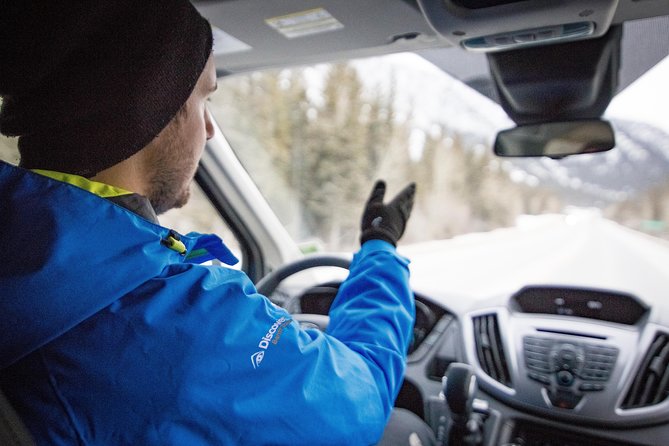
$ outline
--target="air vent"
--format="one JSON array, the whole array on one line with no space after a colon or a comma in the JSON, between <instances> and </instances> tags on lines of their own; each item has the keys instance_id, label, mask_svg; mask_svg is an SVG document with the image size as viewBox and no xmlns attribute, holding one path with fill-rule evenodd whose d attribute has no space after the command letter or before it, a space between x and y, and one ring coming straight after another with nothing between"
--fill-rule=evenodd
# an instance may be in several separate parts
<instances>
[{"instance_id":1,"label":"air vent","mask_svg":"<svg viewBox=\"0 0 669 446\"><path fill-rule=\"evenodd\" d=\"M508 387L512 387L509 372L499 329L497 318L496 314L487 314L489 315L478 316L473 318L474 332L477 355L479 363L484 372L492 378Z\"/></svg>"},{"instance_id":2,"label":"air vent","mask_svg":"<svg viewBox=\"0 0 669 446\"><path fill-rule=\"evenodd\" d=\"M623 409L630 409L646 407L658 404L665 400L669 394L669 335L658 332L642 362L641 366L631 387L626 396L622 406Z\"/></svg>"}]
</instances>

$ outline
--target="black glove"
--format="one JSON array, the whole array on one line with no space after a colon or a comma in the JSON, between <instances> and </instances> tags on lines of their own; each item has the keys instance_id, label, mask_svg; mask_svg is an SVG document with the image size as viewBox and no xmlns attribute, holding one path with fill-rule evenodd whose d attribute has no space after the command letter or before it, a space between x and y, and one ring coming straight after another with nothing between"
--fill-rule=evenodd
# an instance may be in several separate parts
<instances>
[{"instance_id":1,"label":"black glove","mask_svg":"<svg viewBox=\"0 0 669 446\"><path fill-rule=\"evenodd\" d=\"M391 201L387 204L383 203L386 186L384 181L377 181L368 200L363 214L361 227L362 231L360 240L362 244L367 241L373 239L378 239L386 241L396 246L396 244L404 232L406 224L411 212L413 205L416 186L413 182L405 188Z\"/></svg>"}]
</instances>

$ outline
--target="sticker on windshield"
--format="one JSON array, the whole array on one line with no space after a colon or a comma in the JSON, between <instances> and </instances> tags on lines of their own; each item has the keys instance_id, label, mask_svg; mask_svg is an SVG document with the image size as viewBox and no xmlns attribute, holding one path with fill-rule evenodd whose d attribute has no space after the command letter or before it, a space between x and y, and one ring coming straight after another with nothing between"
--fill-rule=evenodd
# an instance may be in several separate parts
<instances>
[{"instance_id":1,"label":"sticker on windshield","mask_svg":"<svg viewBox=\"0 0 669 446\"><path fill-rule=\"evenodd\" d=\"M343 28L345 26L331 15L328 11L322 8L313 9L271 18L264 20L267 24L289 39L331 31Z\"/></svg>"}]
</instances>

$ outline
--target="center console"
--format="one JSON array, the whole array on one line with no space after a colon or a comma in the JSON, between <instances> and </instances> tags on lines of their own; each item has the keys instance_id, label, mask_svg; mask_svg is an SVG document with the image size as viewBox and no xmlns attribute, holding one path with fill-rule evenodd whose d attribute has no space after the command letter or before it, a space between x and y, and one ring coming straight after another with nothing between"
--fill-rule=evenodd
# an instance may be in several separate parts
<instances>
[{"instance_id":1,"label":"center console","mask_svg":"<svg viewBox=\"0 0 669 446\"><path fill-rule=\"evenodd\" d=\"M562 421L615 427L622 423L630 427L669 419L668 407L655 401L639 404L626 402L640 392L634 379L644 367L653 372L653 356L643 357L657 343L658 327L647 321L648 309L632 296L594 290L551 287L526 287L513 296L507 305L469 313L462 322L466 362L472 364L482 390L499 400L521 410Z\"/></svg>"},{"instance_id":2,"label":"center console","mask_svg":"<svg viewBox=\"0 0 669 446\"><path fill-rule=\"evenodd\" d=\"M552 406L563 409L574 409L587 393L604 391L609 380L618 356L618 348L595 343L568 341L557 338L529 336L523 336L523 355L525 363L527 377L541 385L543 394L550 402Z\"/></svg>"}]
</instances>

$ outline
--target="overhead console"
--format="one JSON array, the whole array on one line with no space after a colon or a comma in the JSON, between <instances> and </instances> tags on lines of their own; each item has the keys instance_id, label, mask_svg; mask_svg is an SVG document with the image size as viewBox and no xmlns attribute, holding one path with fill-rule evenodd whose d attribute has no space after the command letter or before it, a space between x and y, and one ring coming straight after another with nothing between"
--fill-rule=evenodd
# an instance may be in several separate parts
<instances>
[{"instance_id":1,"label":"overhead console","mask_svg":"<svg viewBox=\"0 0 669 446\"><path fill-rule=\"evenodd\" d=\"M618 0L578 0L557 2L550 0L519 1L515 0L417 0L426 19L435 31L451 43L472 51L500 51L541 44L554 43L602 36L608 30L616 11Z\"/></svg>"}]
</instances>

